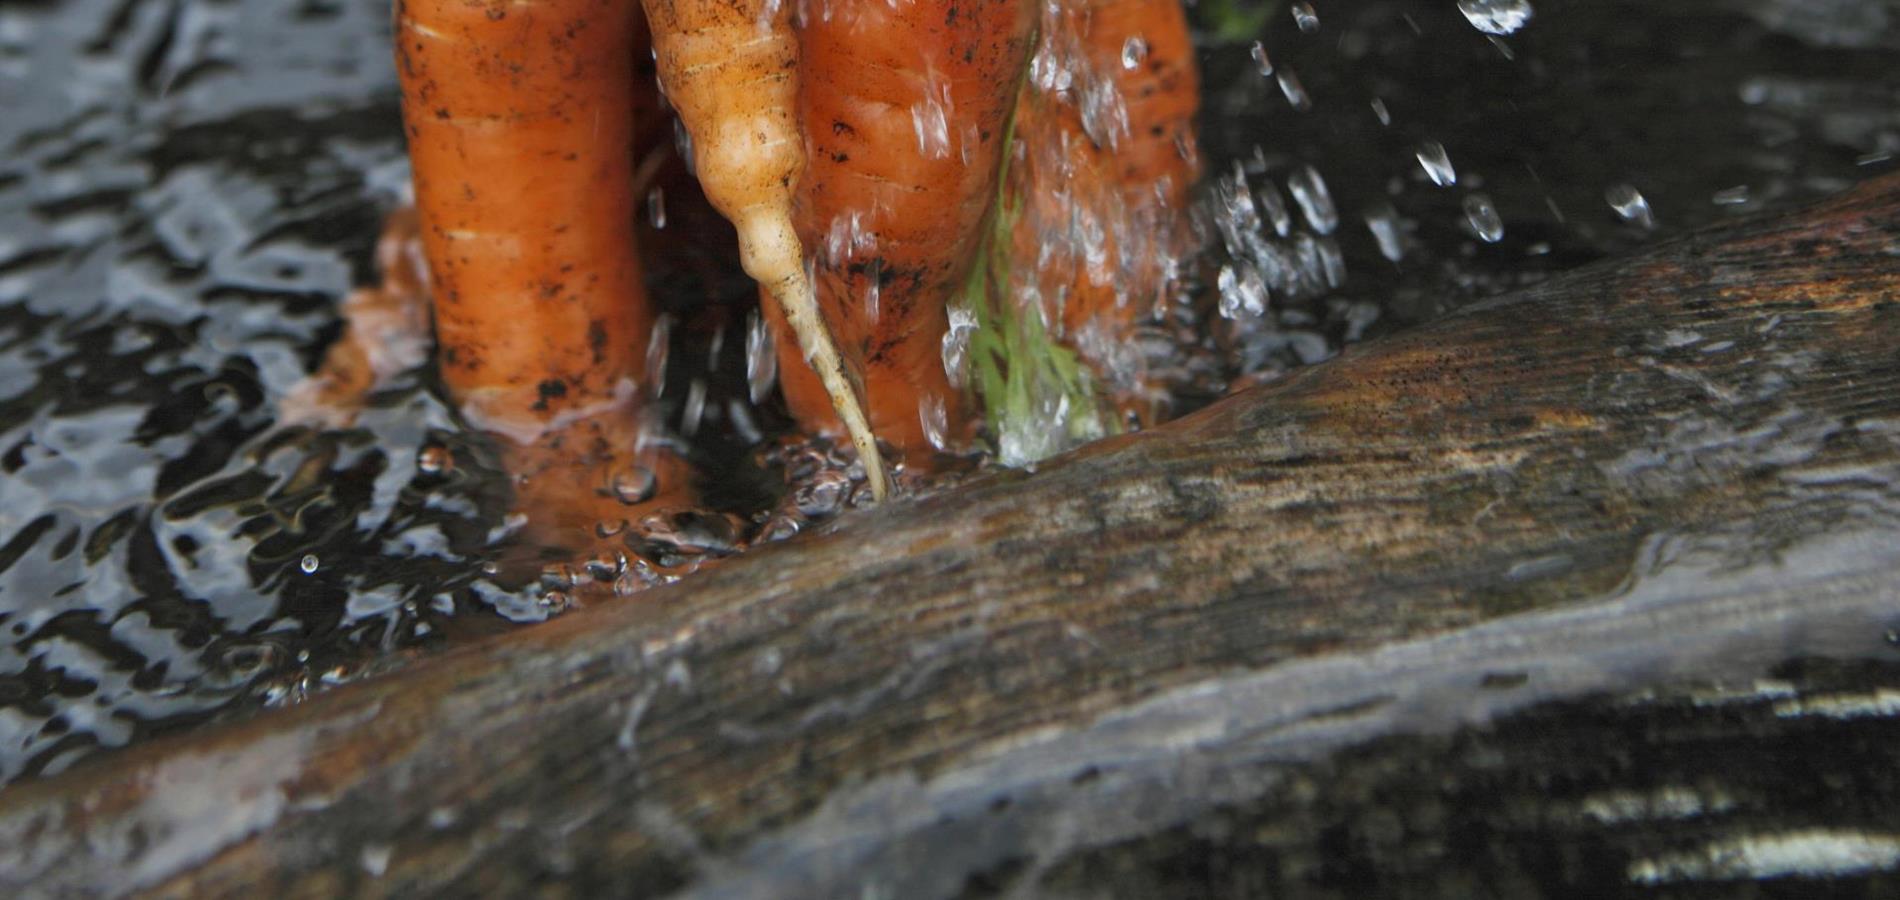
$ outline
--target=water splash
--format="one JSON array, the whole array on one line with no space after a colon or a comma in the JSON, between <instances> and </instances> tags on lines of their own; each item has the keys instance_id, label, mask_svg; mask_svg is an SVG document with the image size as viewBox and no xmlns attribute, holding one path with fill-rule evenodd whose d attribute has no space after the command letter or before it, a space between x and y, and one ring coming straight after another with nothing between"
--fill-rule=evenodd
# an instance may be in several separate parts
<instances>
[{"instance_id":1,"label":"water splash","mask_svg":"<svg viewBox=\"0 0 1900 900\"><path fill-rule=\"evenodd\" d=\"M1653 212L1646 198L1632 185L1625 183L1619 183L1605 190L1604 199L1620 219L1648 230L1653 230L1656 226Z\"/></svg>"},{"instance_id":2,"label":"water splash","mask_svg":"<svg viewBox=\"0 0 1900 900\"><path fill-rule=\"evenodd\" d=\"M1489 196L1481 192L1474 192L1464 197L1463 206L1468 226L1473 234L1488 243L1495 243L1501 240L1504 234L1504 222Z\"/></svg>"},{"instance_id":3,"label":"water splash","mask_svg":"<svg viewBox=\"0 0 1900 900\"><path fill-rule=\"evenodd\" d=\"M1458 9L1474 27L1489 35L1508 35L1516 32L1529 22L1533 14L1533 9L1529 0L1458 0Z\"/></svg>"}]
</instances>

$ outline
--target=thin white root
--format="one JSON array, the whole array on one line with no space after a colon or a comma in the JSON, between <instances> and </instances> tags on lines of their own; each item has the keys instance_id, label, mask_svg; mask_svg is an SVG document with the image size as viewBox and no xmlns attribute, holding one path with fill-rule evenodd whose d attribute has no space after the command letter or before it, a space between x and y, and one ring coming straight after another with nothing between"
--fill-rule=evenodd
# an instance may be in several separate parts
<instances>
[{"instance_id":1,"label":"thin white root","mask_svg":"<svg viewBox=\"0 0 1900 900\"><path fill-rule=\"evenodd\" d=\"M861 398L821 316L804 264L803 250L791 222L793 187L806 162L796 111L798 51L791 23L791 5L777 0L645 0L661 82L693 140L695 168L710 203L737 227L744 270L778 302L808 363L814 368L861 458L874 496L881 501L888 496L888 480Z\"/></svg>"},{"instance_id":2,"label":"thin white root","mask_svg":"<svg viewBox=\"0 0 1900 900\"><path fill-rule=\"evenodd\" d=\"M818 376L862 461L873 496L882 503L890 493L887 474L861 399L817 307L814 290L804 270L802 252L788 215L759 213L739 231L742 258L746 271L770 292L783 311L806 360Z\"/></svg>"}]
</instances>

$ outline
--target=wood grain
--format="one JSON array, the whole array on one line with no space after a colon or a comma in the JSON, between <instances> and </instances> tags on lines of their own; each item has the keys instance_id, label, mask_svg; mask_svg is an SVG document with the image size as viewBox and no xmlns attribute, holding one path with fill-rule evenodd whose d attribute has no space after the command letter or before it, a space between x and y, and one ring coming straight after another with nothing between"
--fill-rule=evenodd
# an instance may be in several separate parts
<instances>
[{"instance_id":1,"label":"wood grain","mask_svg":"<svg viewBox=\"0 0 1900 900\"><path fill-rule=\"evenodd\" d=\"M243 722L154 742L0 794L0 888L13 895L637 894L951 896L990 888L1112 895L1118 881L1086 878L1088 855L1124 846L1127 865L1170 858L1138 842L1278 796L1289 772L1393 735L1443 733L1561 700L1754 675L1790 657L1878 655L1900 614L1900 179L1884 179L1802 212L1722 227L1578 271L1355 350L1162 428L1101 443L1028 473L998 474L939 496L900 502L623 604L597 606Z\"/></svg>"}]
</instances>

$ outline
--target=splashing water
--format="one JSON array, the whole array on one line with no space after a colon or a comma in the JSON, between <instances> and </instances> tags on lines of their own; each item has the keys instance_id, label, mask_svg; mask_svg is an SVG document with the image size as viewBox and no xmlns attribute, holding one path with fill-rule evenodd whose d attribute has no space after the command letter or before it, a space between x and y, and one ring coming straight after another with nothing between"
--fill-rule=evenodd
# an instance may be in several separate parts
<instances>
[{"instance_id":1,"label":"splashing water","mask_svg":"<svg viewBox=\"0 0 1900 900\"><path fill-rule=\"evenodd\" d=\"M1488 35L1507 35L1517 32L1531 20L1533 10L1529 0L1458 0L1458 9L1474 27Z\"/></svg>"},{"instance_id":2,"label":"splashing water","mask_svg":"<svg viewBox=\"0 0 1900 900\"><path fill-rule=\"evenodd\" d=\"M1440 187L1448 187L1456 184L1457 176L1446 150L1441 143L1429 140L1421 143L1415 155L1424 171L1433 184Z\"/></svg>"},{"instance_id":3,"label":"splashing water","mask_svg":"<svg viewBox=\"0 0 1900 900\"><path fill-rule=\"evenodd\" d=\"M1464 197L1463 206L1469 228L1477 237L1488 243L1496 243L1504 237L1504 223L1493 202L1487 194L1480 192L1474 192Z\"/></svg>"},{"instance_id":4,"label":"splashing water","mask_svg":"<svg viewBox=\"0 0 1900 900\"><path fill-rule=\"evenodd\" d=\"M1614 185L1606 190L1604 196L1605 200L1621 219L1636 225L1646 230L1653 230L1656 225L1653 213L1647 200L1634 186L1625 183Z\"/></svg>"}]
</instances>

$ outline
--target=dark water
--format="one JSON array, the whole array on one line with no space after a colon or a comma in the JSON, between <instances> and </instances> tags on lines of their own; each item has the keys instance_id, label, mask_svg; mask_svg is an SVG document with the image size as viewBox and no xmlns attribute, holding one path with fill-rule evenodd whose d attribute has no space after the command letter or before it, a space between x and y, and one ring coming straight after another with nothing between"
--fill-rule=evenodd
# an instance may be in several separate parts
<instances>
[{"instance_id":1,"label":"dark water","mask_svg":"<svg viewBox=\"0 0 1900 900\"><path fill-rule=\"evenodd\" d=\"M323 433L273 430L272 409L337 332L336 301L350 285L368 281L371 243L407 180L386 38L389 0L4 0L0 12L0 562L0 782L58 770L90 752L262 704L287 702L446 639L549 613L534 594L504 590L483 574L507 504L484 451L416 371L379 395L354 429ZM1213 245L1202 306L1214 304L1215 270L1250 252L1306 265L1306 280L1273 295L1267 312L1209 330L1197 383L1205 390L1331 356L1342 343L1705 222L1813 198L1893 167L1900 138L1900 5L1891 1L1538 2L1532 23L1499 46L1444 2L1321 5L1313 34L1276 8L1260 34L1276 72L1297 72L1311 109L1295 110L1275 79L1260 76L1247 39L1208 41L1204 56L1210 172L1255 193L1309 164L1323 179L1339 223L1324 235L1288 196L1294 227L1252 243L1221 240L1219 222L1232 212L1213 191L1205 216ZM1433 186L1414 154L1423 141L1442 143L1459 177L1454 187ZM1604 195L1624 185L1639 191L1653 210L1654 228L1619 218ZM1492 243L1467 223L1471 193L1489 196L1504 232ZM703 358L712 332L676 327L676 360ZM1403 251L1391 261L1365 221L1390 220ZM1343 278L1310 277L1325 243L1336 248ZM457 460L442 472L418 467L423 450ZM749 411L770 431L772 409Z\"/></svg>"}]
</instances>

